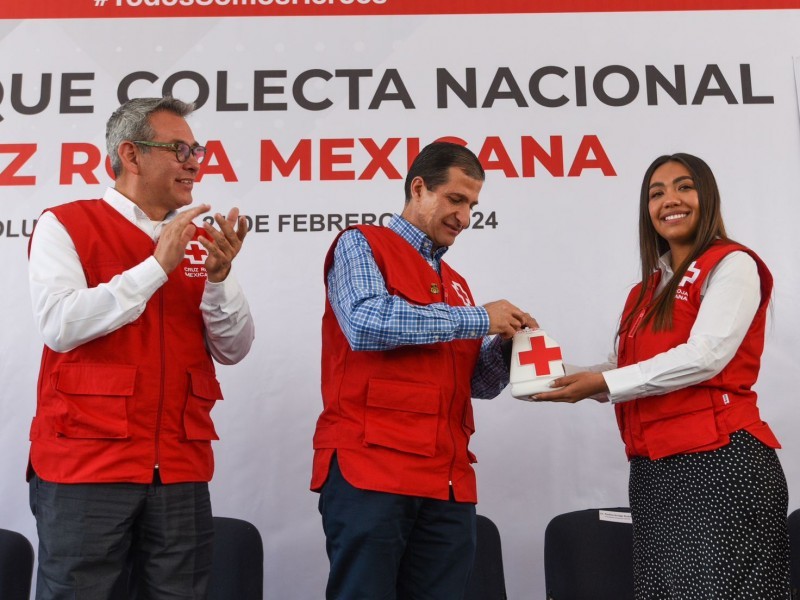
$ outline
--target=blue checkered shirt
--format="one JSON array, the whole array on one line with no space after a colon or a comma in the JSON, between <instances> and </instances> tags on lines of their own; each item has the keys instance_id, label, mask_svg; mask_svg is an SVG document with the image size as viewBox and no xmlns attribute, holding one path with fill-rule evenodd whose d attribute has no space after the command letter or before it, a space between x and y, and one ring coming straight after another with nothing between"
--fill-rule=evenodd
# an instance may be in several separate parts
<instances>
[{"instance_id":1,"label":"blue checkered shirt","mask_svg":"<svg viewBox=\"0 0 800 600\"><path fill-rule=\"evenodd\" d=\"M482 339L481 349L472 379L472 396L476 398L492 398L498 395L509 382L508 369L503 359L499 337L488 337L489 319L487 311L481 306L451 306L445 303L435 303L422 306L410 304L404 299L389 294L368 242L361 232L354 229L345 232L339 239L334 252L334 263L328 274L328 297L339 324L354 351L375 351L392 349L399 346L447 342L457 339ZM441 260L448 247L440 247L434 251L432 240L399 215L394 215L387 226L417 249L437 273L441 273Z\"/></svg>"}]
</instances>

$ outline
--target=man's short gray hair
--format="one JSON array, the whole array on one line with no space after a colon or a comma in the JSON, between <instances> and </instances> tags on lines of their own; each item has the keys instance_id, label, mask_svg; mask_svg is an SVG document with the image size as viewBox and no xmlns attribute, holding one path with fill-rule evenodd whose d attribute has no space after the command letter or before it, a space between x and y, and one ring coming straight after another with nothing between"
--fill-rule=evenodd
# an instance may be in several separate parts
<instances>
[{"instance_id":1,"label":"man's short gray hair","mask_svg":"<svg viewBox=\"0 0 800 600\"><path fill-rule=\"evenodd\" d=\"M106 145L113 172L117 178L122 173L122 164L118 152L119 145L125 141L152 141L155 133L149 123L149 116L158 111L166 111L185 118L194 110L194 104L185 102L171 97L161 98L139 98L130 100L116 109L107 122L106 131ZM143 151L147 152L149 148L143 146Z\"/></svg>"}]
</instances>

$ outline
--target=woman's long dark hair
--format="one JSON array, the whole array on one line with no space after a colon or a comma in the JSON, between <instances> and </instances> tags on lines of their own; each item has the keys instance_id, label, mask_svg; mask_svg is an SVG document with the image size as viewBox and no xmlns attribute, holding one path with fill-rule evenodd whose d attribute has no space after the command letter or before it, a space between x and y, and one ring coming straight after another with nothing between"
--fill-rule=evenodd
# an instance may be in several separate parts
<instances>
[{"instance_id":1,"label":"woman's long dark hair","mask_svg":"<svg viewBox=\"0 0 800 600\"><path fill-rule=\"evenodd\" d=\"M651 219L649 209L650 183L654 172L663 165L669 162L679 163L687 169L693 179L699 202L699 220L696 235L689 255L674 271L672 279L653 300L645 315L642 325L652 320L656 331L672 329L672 311L678 286L690 264L700 256L717 239L728 240L721 213L720 196L717 184L711 169L701 158L685 153L677 153L661 156L654 160L645 173L641 187L639 209L639 242L642 280L639 295L633 308L620 324L620 334L628 329L643 304L647 290L647 284L659 263L659 257L669 250L668 242L657 233Z\"/></svg>"}]
</instances>

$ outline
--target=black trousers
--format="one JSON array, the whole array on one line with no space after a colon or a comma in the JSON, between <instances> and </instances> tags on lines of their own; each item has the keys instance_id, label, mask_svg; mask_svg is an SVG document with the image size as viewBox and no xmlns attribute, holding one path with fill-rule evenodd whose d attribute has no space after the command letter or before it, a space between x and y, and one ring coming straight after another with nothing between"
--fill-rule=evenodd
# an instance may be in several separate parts
<instances>
[{"instance_id":1,"label":"black trousers","mask_svg":"<svg viewBox=\"0 0 800 600\"><path fill-rule=\"evenodd\" d=\"M207 483L187 483L163 485L156 475L152 484L113 483L109 484L58 484L45 481L36 476L30 481L30 506L36 519L39 542L36 600L108 600L112 589L122 573L132 565L134 570L132 586L135 598L197 600L206 598L212 558L213 524Z\"/></svg>"},{"instance_id":2,"label":"black trousers","mask_svg":"<svg viewBox=\"0 0 800 600\"><path fill-rule=\"evenodd\" d=\"M319 503L330 566L326 597L330 600L459 600L463 597L474 558L476 539L476 513L474 504L439 500L356 489L345 480L334 456L328 479L322 489Z\"/></svg>"}]
</instances>

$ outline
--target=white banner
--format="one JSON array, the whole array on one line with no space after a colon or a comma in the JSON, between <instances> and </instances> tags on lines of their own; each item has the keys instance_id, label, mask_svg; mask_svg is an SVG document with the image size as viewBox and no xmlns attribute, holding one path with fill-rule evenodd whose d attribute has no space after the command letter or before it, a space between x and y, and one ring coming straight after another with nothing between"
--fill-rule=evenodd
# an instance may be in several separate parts
<instances>
[{"instance_id":1,"label":"white banner","mask_svg":"<svg viewBox=\"0 0 800 600\"><path fill-rule=\"evenodd\" d=\"M798 111L800 114L800 57L794 57L795 77L795 81L797 92L796 99L797 101Z\"/></svg>"},{"instance_id":2,"label":"white banner","mask_svg":"<svg viewBox=\"0 0 800 600\"><path fill-rule=\"evenodd\" d=\"M460 236L446 259L466 277L479 303L506 298L529 311L561 346L567 363L601 363L612 346L618 318L629 287L638 279L637 218L639 185L647 165L658 155L682 151L705 158L718 178L729 235L757 251L775 275L775 291L761 376L757 385L763 415L785 447L780 453L793 498L800 494L800 418L794 401L800 288L794 239L800 216L800 145L796 77L800 47L800 10L737 11L339 16L123 18L0 20L0 250L5 260L5 291L0 297L0 411L0 525L36 538L24 480L30 420L34 412L41 342L33 323L27 288L26 246L36 218L44 208L76 199L100 197L111 181L105 167L104 130L107 118L124 98L170 93L200 105L188 123L210 154L194 198L221 212L238 205L253 227L235 267L254 312L258 332L252 352L241 364L217 369L226 399L215 407L217 472L211 486L214 513L253 521L265 542L265 598L310 600L323 597L327 566L316 495L308 490L314 425L319 412L320 321L323 309L322 260L338 229L354 222L380 222L403 207L403 177L418 148L440 137L459 138L482 157L488 175L471 229ZM543 532L550 518L568 510L627 505L627 464L611 407L587 401L571 406L520 402L507 391L494 401L475 401L477 431L471 447L478 456L479 512L495 520L501 533L509 598L543 598Z\"/></svg>"}]
</instances>

